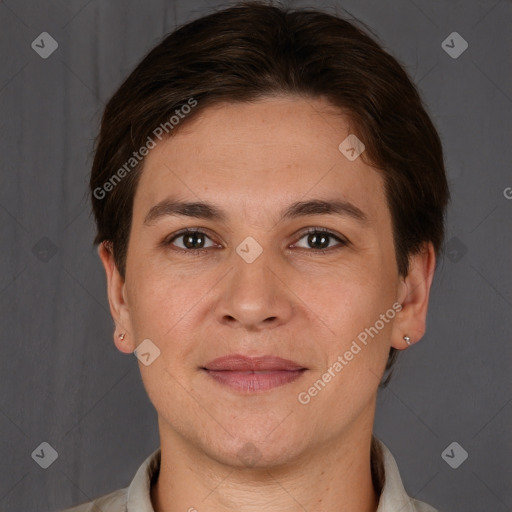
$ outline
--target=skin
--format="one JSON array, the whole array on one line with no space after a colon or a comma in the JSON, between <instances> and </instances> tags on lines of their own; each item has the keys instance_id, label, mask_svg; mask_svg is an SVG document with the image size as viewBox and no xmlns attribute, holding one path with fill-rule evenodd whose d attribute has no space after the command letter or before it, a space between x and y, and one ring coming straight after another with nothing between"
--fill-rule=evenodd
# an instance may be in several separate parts
<instances>
[{"instance_id":1,"label":"skin","mask_svg":"<svg viewBox=\"0 0 512 512\"><path fill-rule=\"evenodd\" d=\"M248 104L224 104L206 109L170 138L159 143L147 156L135 199L124 281L119 274L110 251L100 244L99 253L106 272L110 306L117 328L113 339L120 352L130 353L147 337L162 351L150 366L139 365L144 385L158 414L162 459L159 480L150 492L155 512L212 511L276 511L369 512L377 509L378 497L371 482L370 447L378 387L390 348L406 349L405 333L415 342L423 336L435 260L432 244L412 258L408 277L399 276L393 243L391 218L380 173L359 158L350 162L337 147L351 133L348 119L323 100L275 97ZM252 355L272 354L297 362L308 369L298 380L264 392L241 394L216 382L200 369L214 358L233 353ZM297 395L312 386L335 360L346 352L359 333L376 322L397 301L403 308L306 406L298 402ZM211 203L226 213L224 221L183 216L163 216L146 226L143 220L152 206L169 197L186 201ZM315 199L349 201L367 215L364 223L348 215L316 214L281 220L280 212L295 202ZM166 246L159 244L182 228L201 228L206 234L204 251L193 253L179 237ZM264 249L253 263L246 263L234 249L249 235ZM317 245L308 243L307 228L327 228L334 236L327 239L328 248L322 254ZM248 442L257 456L254 464L247 463Z\"/></svg>"}]
</instances>

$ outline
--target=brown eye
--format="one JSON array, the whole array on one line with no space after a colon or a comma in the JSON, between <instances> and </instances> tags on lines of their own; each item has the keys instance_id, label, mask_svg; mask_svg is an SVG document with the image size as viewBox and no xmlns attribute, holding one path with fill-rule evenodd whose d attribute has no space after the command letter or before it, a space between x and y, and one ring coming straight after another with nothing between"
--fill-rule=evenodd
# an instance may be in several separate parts
<instances>
[{"instance_id":1,"label":"brown eye","mask_svg":"<svg viewBox=\"0 0 512 512\"><path fill-rule=\"evenodd\" d=\"M315 233L307 235L307 242L311 248L318 249L326 249L329 245L330 239L329 235L322 233Z\"/></svg>"},{"instance_id":2,"label":"brown eye","mask_svg":"<svg viewBox=\"0 0 512 512\"><path fill-rule=\"evenodd\" d=\"M203 248L205 243L205 236L202 234L197 232L183 235L183 243L186 248L191 249Z\"/></svg>"},{"instance_id":3,"label":"brown eye","mask_svg":"<svg viewBox=\"0 0 512 512\"><path fill-rule=\"evenodd\" d=\"M312 229L302 236L296 246L301 248L312 249L320 251L347 245L347 242L338 236L328 231L316 229ZM305 243L300 241L305 240Z\"/></svg>"},{"instance_id":4,"label":"brown eye","mask_svg":"<svg viewBox=\"0 0 512 512\"><path fill-rule=\"evenodd\" d=\"M194 250L200 250L212 247L215 245L208 236L204 233L200 231L187 231L179 234L175 236L166 242L166 245L174 245L180 249L193 251Z\"/></svg>"}]
</instances>

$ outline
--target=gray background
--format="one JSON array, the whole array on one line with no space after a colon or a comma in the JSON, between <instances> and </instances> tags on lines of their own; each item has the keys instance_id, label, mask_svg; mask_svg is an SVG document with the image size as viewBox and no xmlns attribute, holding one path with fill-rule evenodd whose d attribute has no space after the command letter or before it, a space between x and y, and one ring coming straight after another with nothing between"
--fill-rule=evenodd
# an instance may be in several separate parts
<instances>
[{"instance_id":1,"label":"gray background","mask_svg":"<svg viewBox=\"0 0 512 512\"><path fill-rule=\"evenodd\" d=\"M128 485L140 463L159 445L156 414L142 386L135 356L118 353L112 342L113 323L109 313L103 270L92 243L94 232L86 192L93 140L104 104L143 55L176 26L208 12L221 2L152 0L63 0L49 1L3 0L0 4L0 173L0 220L1 236L0 313L2 322L0 352L0 511L41 512L70 506ZM512 316L512 201L504 196L512 185L511 161L512 67L512 3L508 1L349 0L340 2L294 3L347 12L368 24L382 43L406 68L419 87L442 138L453 199L449 211L446 248L434 282L426 337L401 355L389 388L379 395L375 432L394 453L408 493L446 512L504 512L512 510L512 406L510 325ZM457 59L450 58L440 44L455 30L470 44ZM455 440L470 454L461 466L453 470L440 455ZM60 46L48 59L42 59L30 45L45 30ZM30 455L44 441L56 450L59 458L47 469L42 469Z\"/></svg>"}]
</instances>

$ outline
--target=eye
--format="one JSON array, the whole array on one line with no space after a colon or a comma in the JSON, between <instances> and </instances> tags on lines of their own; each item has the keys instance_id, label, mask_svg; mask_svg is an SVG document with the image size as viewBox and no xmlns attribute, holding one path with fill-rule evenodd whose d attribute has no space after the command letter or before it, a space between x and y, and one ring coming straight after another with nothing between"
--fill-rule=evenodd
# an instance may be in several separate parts
<instances>
[{"instance_id":1,"label":"eye","mask_svg":"<svg viewBox=\"0 0 512 512\"><path fill-rule=\"evenodd\" d=\"M203 250L211 247L215 247L216 245L204 232L197 230L187 230L174 235L170 238L164 241L165 246L173 245L178 248L185 251Z\"/></svg>"},{"instance_id":2,"label":"eye","mask_svg":"<svg viewBox=\"0 0 512 512\"><path fill-rule=\"evenodd\" d=\"M348 242L340 237L329 231L321 228L310 228L299 240L294 246L308 249L314 249L318 251L324 251L327 249L331 249L348 245ZM300 241L305 240L305 243Z\"/></svg>"},{"instance_id":3,"label":"eye","mask_svg":"<svg viewBox=\"0 0 512 512\"><path fill-rule=\"evenodd\" d=\"M186 252L198 252L205 251L210 248L219 247L206 233L197 229L187 229L172 235L163 241L162 245L166 247L171 246L178 250ZM297 247L303 249L312 249L316 252L324 252L328 250L339 248L348 245L348 241L333 233L323 228L309 228L292 247Z\"/></svg>"}]
</instances>

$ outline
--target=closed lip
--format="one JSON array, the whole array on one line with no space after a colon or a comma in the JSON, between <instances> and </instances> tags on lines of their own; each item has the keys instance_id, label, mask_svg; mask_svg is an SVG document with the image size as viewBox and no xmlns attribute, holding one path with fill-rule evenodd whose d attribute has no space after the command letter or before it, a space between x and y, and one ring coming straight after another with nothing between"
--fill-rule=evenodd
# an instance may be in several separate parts
<instances>
[{"instance_id":1,"label":"closed lip","mask_svg":"<svg viewBox=\"0 0 512 512\"><path fill-rule=\"evenodd\" d=\"M306 368L293 361L270 355L251 357L238 354L229 355L217 358L207 363L202 369L213 371L290 371L305 370Z\"/></svg>"}]
</instances>

